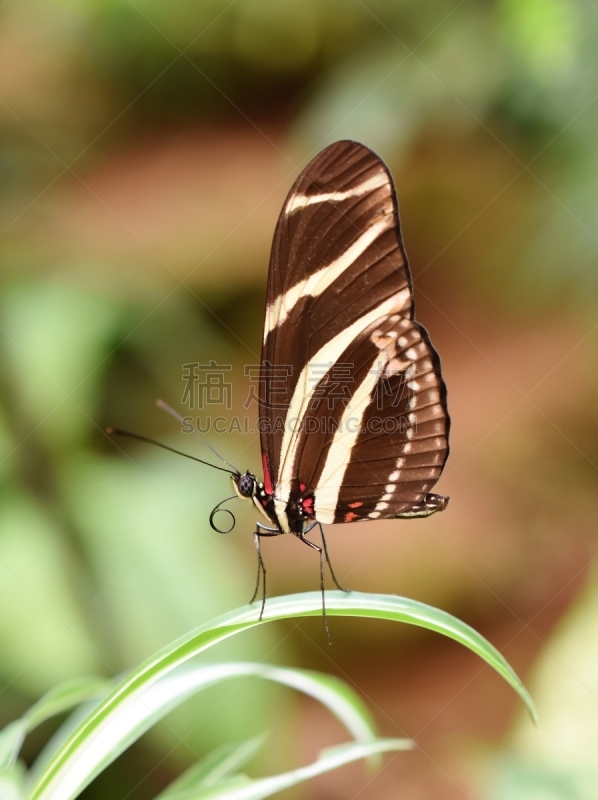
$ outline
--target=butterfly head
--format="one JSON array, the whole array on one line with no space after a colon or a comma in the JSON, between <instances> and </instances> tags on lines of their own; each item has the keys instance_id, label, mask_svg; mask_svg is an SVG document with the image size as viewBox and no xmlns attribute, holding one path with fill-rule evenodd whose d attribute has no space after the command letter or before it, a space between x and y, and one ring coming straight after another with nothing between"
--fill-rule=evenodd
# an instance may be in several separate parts
<instances>
[{"instance_id":1,"label":"butterfly head","mask_svg":"<svg viewBox=\"0 0 598 800\"><path fill-rule=\"evenodd\" d=\"M243 499L249 499L256 502L256 496L259 491L259 485L255 476L249 472L243 474L239 472L231 472L231 480L235 494L225 499L215 506L210 516L210 524L213 529L220 533L227 533L231 532L235 525L235 517L229 509L222 508L223 504L237 497ZM228 524L222 527L216 523L215 519L216 515L221 512L229 515Z\"/></svg>"},{"instance_id":2,"label":"butterfly head","mask_svg":"<svg viewBox=\"0 0 598 800\"><path fill-rule=\"evenodd\" d=\"M257 485L256 477L247 471L245 474L233 475L231 477L234 489L238 496L242 498L251 498L255 496Z\"/></svg>"},{"instance_id":3,"label":"butterfly head","mask_svg":"<svg viewBox=\"0 0 598 800\"><path fill-rule=\"evenodd\" d=\"M237 497L250 500L259 511L263 515L268 519L269 523L277 528L280 527L276 514L274 506L273 495L268 493L265 488L263 483L258 481L255 475L248 471L242 474L231 475L232 484Z\"/></svg>"}]
</instances>

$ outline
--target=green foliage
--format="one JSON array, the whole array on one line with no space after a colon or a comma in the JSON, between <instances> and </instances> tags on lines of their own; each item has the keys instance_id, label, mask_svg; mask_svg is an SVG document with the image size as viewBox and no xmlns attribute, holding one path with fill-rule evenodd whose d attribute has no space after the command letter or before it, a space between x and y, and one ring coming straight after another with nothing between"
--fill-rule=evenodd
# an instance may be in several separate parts
<instances>
[{"instance_id":1,"label":"green foliage","mask_svg":"<svg viewBox=\"0 0 598 800\"><path fill-rule=\"evenodd\" d=\"M165 800L239 798L257 800L353 761L411 747L406 739L379 739L372 718L357 694L344 681L314 672L252 663L197 664L193 659L205 650L245 630L272 621L321 614L319 593L272 598L266 606L263 620L259 620L259 603L223 615L173 642L109 689L104 681L86 679L59 686L49 692L20 719L10 724L0 735L0 772L8 793L31 800L71 800L131 744L170 711L198 692L230 678L253 676L290 686L312 696L329 709L355 739L350 743L324 750L312 765L262 779L251 780L237 771L260 747L264 739L254 739L214 751L205 762L195 765L159 796ZM435 630L458 641L479 655L514 687L535 719L534 705L517 676L494 647L471 628L445 612L402 597L334 592L328 594L327 607L330 616L358 616L405 622ZM25 734L49 718L93 697L87 712L64 725L32 768L31 787L23 793L22 768L15 763Z\"/></svg>"}]
</instances>

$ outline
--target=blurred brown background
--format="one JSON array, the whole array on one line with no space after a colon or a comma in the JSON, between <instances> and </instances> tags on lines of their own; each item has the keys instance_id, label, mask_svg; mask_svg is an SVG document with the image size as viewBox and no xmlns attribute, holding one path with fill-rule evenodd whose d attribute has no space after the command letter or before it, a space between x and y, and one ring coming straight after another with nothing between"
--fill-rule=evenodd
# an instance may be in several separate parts
<instances>
[{"instance_id":1,"label":"blurred brown background","mask_svg":"<svg viewBox=\"0 0 598 800\"><path fill-rule=\"evenodd\" d=\"M201 455L201 446L154 406L158 396L181 409L183 363L232 364L233 407L216 413L243 416L249 385L244 366L258 363L268 255L277 214L294 177L319 149L338 138L357 138L380 153L395 175L419 313L442 357L452 419L452 452L437 490L452 497L447 513L420 521L334 527L328 537L339 579L355 589L403 594L438 605L471 623L497 645L530 686L540 711L540 729L529 726L514 694L473 655L436 635L383 623L332 620L334 647L327 647L319 619L271 627L239 638L213 657L263 660L323 669L351 680L369 703L384 734L415 737L419 749L390 756L374 778L359 765L320 779L292 797L427 800L544 800L594 797L598 778L598 645L596 580L598 216L598 8L588 0L196 0L19 0L0 5L0 262L1 268L0 723L5 724L60 678L91 672L116 675L190 627L249 600L255 575L251 510L240 510L235 532L221 537L207 525L210 509L230 492L226 477L166 453L125 443L120 451L101 431L112 423ZM146 737L85 792L85 798L150 798L181 769L217 744L270 728L275 732L258 771L299 765L343 735L316 705L249 681L199 697ZM317 561L288 536L264 545L272 594L317 588ZM259 469L259 438L234 432L210 435L212 443L240 468ZM53 729L48 725L26 745L30 760Z\"/></svg>"}]
</instances>

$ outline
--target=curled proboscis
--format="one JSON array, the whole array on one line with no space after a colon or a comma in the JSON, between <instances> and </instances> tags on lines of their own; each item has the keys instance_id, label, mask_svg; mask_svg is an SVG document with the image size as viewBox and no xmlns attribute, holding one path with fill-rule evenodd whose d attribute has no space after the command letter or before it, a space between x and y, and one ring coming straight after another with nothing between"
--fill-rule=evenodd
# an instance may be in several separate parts
<instances>
[{"instance_id":1,"label":"curled proboscis","mask_svg":"<svg viewBox=\"0 0 598 800\"><path fill-rule=\"evenodd\" d=\"M223 504L232 499L236 499L237 495L233 495L220 502L212 511L209 519L211 528L215 531L221 534L226 534L230 532L234 529L236 522L234 514L228 509L222 508ZM214 521L215 515L220 512L228 514L231 518L230 523L230 527L226 528L221 528L216 525Z\"/></svg>"}]
</instances>

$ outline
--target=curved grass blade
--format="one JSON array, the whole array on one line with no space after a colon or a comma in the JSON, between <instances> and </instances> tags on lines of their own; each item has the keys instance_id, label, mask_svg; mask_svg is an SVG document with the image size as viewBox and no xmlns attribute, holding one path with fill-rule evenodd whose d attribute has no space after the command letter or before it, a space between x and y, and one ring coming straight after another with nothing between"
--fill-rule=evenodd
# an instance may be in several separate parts
<instances>
[{"instance_id":1,"label":"curved grass blade","mask_svg":"<svg viewBox=\"0 0 598 800\"><path fill-rule=\"evenodd\" d=\"M120 706L130 698L148 688L186 661L215 644L253 626L276 620L321 615L321 595L317 592L273 598L268 601L262 620L259 620L259 602L228 613L198 628L166 647L135 670L102 702L85 718L56 754L32 789L31 800L71 800L85 787L97 772L97 766L105 757L106 745L114 740L115 730L112 726L118 718ZM505 659L489 642L472 628L451 615L426 604L402 597L354 592L347 594L335 591L327 593L327 611L330 616L370 617L412 624L439 632L463 644L486 661L514 688L526 705L531 716L535 719L534 705L526 689Z\"/></svg>"},{"instance_id":2,"label":"curved grass blade","mask_svg":"<svg viewBox=\"0 0 598 800\"><path fill-rule=\"evenodd\" d=\"M249 662L229 662L212 664L184 666L167 675L159 681L156 699L163 703L169 694L178 706L180 696L184 699L197 691L227 679L239 677L255 677L280 683L309 695L320 702L331 711L357 741L370 741L377 738L378 729L368 708L355 691L343 680L317 671L285 667ZM168 703L167 710L171 710L174 706Z\"/></svg>"},{"instance_id":3,"label":"curved grass blade","mask_svg":"<svg viewBox=\"0 0 598 800\"><path fill-rule=\"evenodd\" d=\"M89 676L67 680L51 689L44 695L20 718L12 722L0 732L0 774L10 768L16 761L25 736L36 727L48 719L72 708L83 702L109 685L105 679L95 676Z\"/></svg>"},{"instance_id":4,"label":"curved grass blade","mask_svg":"<svg viewBox=\"0 0 598 800\"><path fill-rule=\"evenodd\" d=\"M266 740L266 736L262 734L247 741L224 745L211 752L204 758L190 767L154 799L157 800L172 800L176 798L193 796L200 788L206 790L218 785L225 778L234 775L259 752Z\"/></svg>"},{"instance_id":5,"label":"curved grass blade","mask_svg":"<svg viewBox=\"0 0 598 800\"><path fill-rule=\"evenodd\" d=\"M377 729L369 711L357 694L349 686L339 679L312 671L242 662L230 662L202 665L183 665L124 698L113 714L109 723L103 727L101 736L94 740L93 755L86 780L90 781L128 747L168 713L187 699L198 692L227 679L253 676L287 685L314 697L329 709L347 729L357 741L371 741L376 738Z\"/></svg>"},{"instance_id":6,"label":"curved grass blade","mask_svg":"<svg viewBox=\"0 0 598 800\"><path fill-rule=\"evenodd\" d=\"M195 792L188 790L184 793L175 792L162 794L159 800L261 800L281 791L295 786L318 775L328 772L355 761L388 752L409 750L412 744L406 739L381 739L367 743L349 743L322 750L315 762L304 767L261 779L251 779L243 775L226 776L217 788L198 787Z\"/></svg>"},{"instance_id":7,"label":"curved grass blade","mask_svg":"<svg viewBox=\"0 0 598 800\"><path fill-rule=\"evenodd\" d=\"M0 774L0 797L3 800L24 800L25 796L25 766L20 762L18 762Z\"/></svg>"},{"instance_id":8,"label":"curved grass blade","mask_svg":"<svg viewBox=\"0 0 598 800\"><path fill-rule=\"evenodd\" d=\"M16 761L27 731L27 727L23 717L9 723L0 733L0 775L10 770Z\"/></svg>"},{"instance_id":9,"label":"curved grass blade","mask_svg":"<svg viewBox=\"0 0 598 800\"><path fill-rule=\"evenodd\" d=\"M50 718L74 707L105 690L110 686L110 682L104 678L97 676L82 676L64 681L51 689L27 711L24 717L27 721L27 732L31 731L35 727Z\"/></svg>"}]
</instances>

